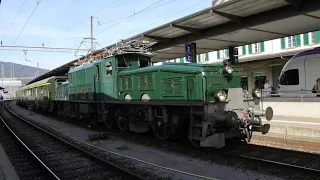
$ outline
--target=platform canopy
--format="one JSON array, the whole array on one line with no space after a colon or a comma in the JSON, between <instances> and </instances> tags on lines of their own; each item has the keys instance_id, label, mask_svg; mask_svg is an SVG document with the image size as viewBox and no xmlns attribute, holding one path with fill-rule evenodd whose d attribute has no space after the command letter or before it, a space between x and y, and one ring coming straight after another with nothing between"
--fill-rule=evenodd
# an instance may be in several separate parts
<instances>
[{"instance_id":1,"label":"platform canopy","mask_svg":"<svg viewBox=\"0 0 320 180\"><path fill-rule=\"evenodd\" d=\"M158 62L165 60L184 57L184 44L193 42L197 44L197 54L224 49L230 46L239 46L299 34L319 30L320 28L320 0L231 0L225 1L213 1L213 6L185 17L176 20L132 37L123 41L144 41L157 42L151 47L151 51L155 54L153 61ZM30 83L48 77L55 75L62 75L66 73L69 66L73 64L76 60L74 60L31 81ZM105 47L108 49L116 45L115 44Z\"/></svg>"},{"instance_id":2,"label":"platform canopy","mask_svg":"<svg viewBox=\"0 0 320 180\"><path fill-rule=\"evenodd\" d=\"M135 36L128 39L140 41L145 40L158 42L152 48L152 52L155 53L154 61L157 62L169 59L184 57L184 44L194 42L197 44L197 54L228 48L228 46L239 46L279 38L319 30L320 28L320 0L229 0L207 9L201 11L158 27Z\"/></svg>"}]
</instances>

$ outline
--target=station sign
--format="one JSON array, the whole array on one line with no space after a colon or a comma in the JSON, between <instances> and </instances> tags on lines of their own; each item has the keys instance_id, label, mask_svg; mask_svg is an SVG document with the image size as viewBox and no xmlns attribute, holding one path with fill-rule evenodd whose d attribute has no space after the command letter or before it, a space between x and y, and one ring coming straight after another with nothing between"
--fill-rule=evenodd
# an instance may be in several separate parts
<instances>
[{"instance_id":1,"label":"station sign","mask_svg":"<svg viewBox=\"0 0 320 180\"><path fill-rule=\"evenodd\" d=\"M231 61L230 63L234 65L239 63L238 54L238 49L237 47L229 46L229 53L230 61Z\"/></svg>"},{"instance_id":2,"label":"station sign","mask_svg":"<svg viewBox=\"0 0 320 180\"><path fill-rule=\"evenodd\" d=\"M190 43L192 44L185 44L185 57L187 62L196 62L196 44L194 43Z\"/></svg>"}]
</instances>

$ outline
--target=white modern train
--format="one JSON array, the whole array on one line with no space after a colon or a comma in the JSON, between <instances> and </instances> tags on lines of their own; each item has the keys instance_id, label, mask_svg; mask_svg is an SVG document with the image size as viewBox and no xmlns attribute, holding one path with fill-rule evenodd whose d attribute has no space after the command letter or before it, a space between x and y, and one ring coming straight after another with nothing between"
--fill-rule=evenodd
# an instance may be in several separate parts
<instances>
[{"instance_id":1,"label":"white modern train","mask_svg":"<svg viewBox=\"0 0 320 180\"><path fill-rule=\"evenodd\" d=\"M313 96L320 95L320 48L319 47L311 50L304 51L299 53L294 56L286 63L281 72L279 80L278 89L280 95L291 94L312 94ZM317 88L319 88L318 93L317 92ZM316 85L317 82L319 85L317 86Z\"/></svg>"}]
</instances>

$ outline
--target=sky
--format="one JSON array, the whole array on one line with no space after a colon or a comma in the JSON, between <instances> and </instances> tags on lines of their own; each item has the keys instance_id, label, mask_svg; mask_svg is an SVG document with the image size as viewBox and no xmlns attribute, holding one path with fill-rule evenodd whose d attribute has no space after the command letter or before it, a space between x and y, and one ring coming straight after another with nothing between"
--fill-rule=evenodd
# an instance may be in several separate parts
<instances>
[{"instance_id":1,"label":"sky","mask_svg":"<svg viewBox=\"0 0 320 180\"><path fill-rule=\"evenodd\" d=\"M90 37L90 16L94 16L93 22L95 43L95 48L99 49L151 29L169 22L212 6L212 0L112 0L15 0L2 0L0 6L0 38L3 46L41 46L63 48L77 48L90 49L90 42L80 43L86 38ZM0 61L11 62L27 65L36 67L38 62L40 67L51 70L77 58L74 52L49 52L27 51L25 55L24 51L7 51L0 50ZM85 55L85 52L80 52L76 55Z\"/></svg>"}]
</instances>

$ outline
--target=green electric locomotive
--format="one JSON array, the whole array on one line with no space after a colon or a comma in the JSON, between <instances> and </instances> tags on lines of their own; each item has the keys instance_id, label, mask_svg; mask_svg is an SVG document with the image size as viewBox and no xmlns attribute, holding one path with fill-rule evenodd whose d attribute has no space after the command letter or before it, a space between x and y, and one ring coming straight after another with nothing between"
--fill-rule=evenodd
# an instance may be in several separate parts
<instances>
[{"instance_id":1,"label":"green electric locomotive","mask_svg":"<svg viewBox=\"0 0 320 180\"><path fill-rule=\"evenodd\" d=\"M130 131L139 133L146 132L151 130L158 139L165 140L174 139L180 135L187 134L190 141L194 146L209 147L215 147L219 148L225 146L225 140L231 138L238 138L250 141L253 128L262 126L260 117L265 115L268 120L272 120L272 110L269 106L265 111L260 108L260 98L261 94L258 89L251 94L242 90L240 83L240 71L226 63L222 65L209 65L190 63L165 63L155 67L152 62L152 54L141 48L134 48L130 45L121 48L117 47L107 51L100 57L82 61L68 71L68 80L56 86L55 95L52 101L55 110L60 115L76 119L83 119L92 124L103 123L109 128L118 128L122 131Z\"/></svg>"},{"instance_id":2,"label":"green electric locomotive","mask_svg":"<svg viewBox=\"0 0 320 180\"><path fill-rule=\"evenodd\" d=\"M103 123L110 128L116 127L123 131L129 131L141 133L151 130L157 138L164 140L172 139L184 132L188 132L188 137L194 146L221 147L225 145L225 139L239 137L243 139L250 140L253 126L262 126L260 116L266 116L269 121L272 117L272 109L268 108L264 111L260 109L259 102L260 94L258 90L252 95L243 91L240 85L240 72L228 64L220 65L208 65L189 63L165 63L159 66L152 66L152 55L142 52L123 52L84 63L73 68L68 73L68 81L58 86L56 91L57 95L55 99L58 114L77 119L84 119L91 123Z\"/></svg>"}]
</instances>

